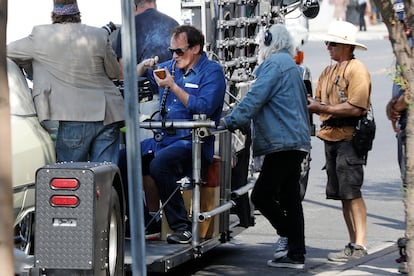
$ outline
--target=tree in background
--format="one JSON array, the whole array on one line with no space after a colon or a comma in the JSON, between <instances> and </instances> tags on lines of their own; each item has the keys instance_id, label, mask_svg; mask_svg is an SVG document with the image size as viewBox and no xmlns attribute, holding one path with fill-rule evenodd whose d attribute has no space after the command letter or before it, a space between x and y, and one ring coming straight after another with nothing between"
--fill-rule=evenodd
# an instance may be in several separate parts
<instances>
[{"instance_id":1,"label":"tree in background","mask_svg":"<svg viewBox=\"0 0 414 276\"><path fill-rule=\"evenodd\" d=\"M11 138L10 115L9 92L7 74L6 48L7 0L0 0L0 126L0 186L0 245L1 275L10 276L14 275L13 256L13 213L11 161Z\"/></svg>"},{"instance_id":2,"label":"tree in background","mask_svg":"<svg viewBox=\"0 0 414 276\"><path fill-rule=\"evenodd\" d=\"M414 186L414 112L412 108L414 99L413 95L414 79L414 62L413 51L410 47L402 24L398 19L393 8L393 3L389 0L374 0L375 3L381 14L382 20L385 24L389 33L389 37L396 60L400 67L402 76L405 82L405 98L408 112L406 132L407 136L406 149L406 174L405 176L407 188L407 192L405 200L406 226L406 231L405 235L407 240L406 252L408 257L408 270L410 275L414 275ZM408 25L411 29L411 36L413 36L414 26L414 0L403 0L404 4L404 8Z\"/></svg>"}]
</instances>

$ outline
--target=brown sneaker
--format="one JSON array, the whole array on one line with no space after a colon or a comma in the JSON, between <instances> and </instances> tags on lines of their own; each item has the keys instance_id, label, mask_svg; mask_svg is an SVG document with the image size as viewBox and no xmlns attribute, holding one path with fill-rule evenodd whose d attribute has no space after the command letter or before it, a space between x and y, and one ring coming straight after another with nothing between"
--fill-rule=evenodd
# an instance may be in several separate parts
<instances>
[{"instance_id":1,"label":"brown sneaker","mask_svg":"<svg viewBox=\"0 0 414 276\"><path fill-rule=\"evenodd\" d=\"M364 249L364 247L357 245L356 244L353 248L352 252L351 259L358 259L367 255L368 255L368 253L366 249Z\"/></svg>"},{"instance_id":2,"label":"brown sneaker","mask_svg":"<svg viewBox=\"0 0 414 276\"><path fill-rule=\"evenodd\" d=\"M329 253L327 257L328 259L328 260L336 262L347 262L351 257L353 253L354 245L353 247L350 243L346 245L344 249L339 252L335 252Z\"/></svg>"}]
</instances>

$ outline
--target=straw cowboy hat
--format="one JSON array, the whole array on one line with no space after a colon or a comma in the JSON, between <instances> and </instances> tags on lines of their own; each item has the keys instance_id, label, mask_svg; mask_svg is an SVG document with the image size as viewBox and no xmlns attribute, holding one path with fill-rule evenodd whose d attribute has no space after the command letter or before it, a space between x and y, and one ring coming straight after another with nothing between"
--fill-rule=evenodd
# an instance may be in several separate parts
<instances>
[{"instance_id":1,"label":"straw cowboy hat","mask_svg":"<svg viewBox=\"0 0 414 276\"><path fill-rule=\"evenodd\" d=\"M339 20L331 23L329 29L327 35L323 36L323 40L330 42L334 42L342 44L353 45L358 49L363 50L367 50L366 46L360 43L356 42L356 38L358 31L357 27L351 23L344 21Z\"/></svg>"}]
</instances>

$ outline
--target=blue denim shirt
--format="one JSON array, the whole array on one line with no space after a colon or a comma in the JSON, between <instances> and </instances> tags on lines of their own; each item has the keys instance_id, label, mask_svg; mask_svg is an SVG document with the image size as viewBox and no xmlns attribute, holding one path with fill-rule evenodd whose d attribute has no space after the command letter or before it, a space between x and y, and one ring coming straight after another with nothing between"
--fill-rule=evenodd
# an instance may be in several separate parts
<instances>
[{"instance_id":1,"label":"blue denim shirt","mask_svg":"<svg viewBox=\"0 0 414 276\"><path fill-rule=\"evenodd\" d=\"M291 55L287 51L283 50L266 59L255 71L256 79L249 91L242 100L230 114L223 118L224 122L230 131L247 126L252 118L253 120L253 156L265 155L273 152L289 150L296 150L309 151L310 145L309 115L307 109L307 104L306 89L298 69Z\"/></svg>"},{"instance_id":2,"label":"blue denim shirt","mask_svg":"<svg viewBox=\"0 0 414 276\"><path fill-rule=\"evenodd\" d=\"M224 72L220 64L214 61L209 60L204 52L196 65L186 73L179 69L175 69L174 75L174 79L177 85L186 91L189 95L187 108L171 91L167 98L166 109L167 113L166 120L177 119L192 119L194 114L206 114L208 118L218 123L222 112L226 87ZM192 144L191 139L191 129L177 129L175 135L170 135L164 131L159 131L163 136L162 142L157 142L151 138L142 149L143 153L150 151L155 151L160 148L164 147L173 143L178 143L183 146L191 148ZM214 153L214 136L206 138L203 144L202 149L204 157L210 162ZM170 72L172 72L173 59L158 65L161 68L167 67ZM151 82L155 83L152 70L147 70L147 76ZM164 92L164 88L159 88L160 98L160 107Z\"/></svg>"}]
</instances>

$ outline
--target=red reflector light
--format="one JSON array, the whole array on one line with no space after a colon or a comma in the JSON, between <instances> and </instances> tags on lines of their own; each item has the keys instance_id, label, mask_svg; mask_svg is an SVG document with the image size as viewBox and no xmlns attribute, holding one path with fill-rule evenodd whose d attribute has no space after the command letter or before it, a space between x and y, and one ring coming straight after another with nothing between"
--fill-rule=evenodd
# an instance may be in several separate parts
<instances>
[{"instance_id":1,"label":"red reflector light","mask_svg":"<svg viewBox=\"0 0 414 276\"><path fill-rule=\"evenodd\" d=\"M54 189L67 189L74 190L78 188L79 186L79 182L77 179L59 178L53 178L51 182L51 187Z\"/></svg>"},{"instance_id":2,"label":"red reflector light","mask_svg":"<svg viewBox=\"0 0 414 276\"><path fill-rule=\"evenodd\" d=\"M79 199L77 196L69 195L71 196L61 195L55 195L51 197L50 202L52 206L57 207L75 207L79 205Z\"/></svg>"}]
</instances>

